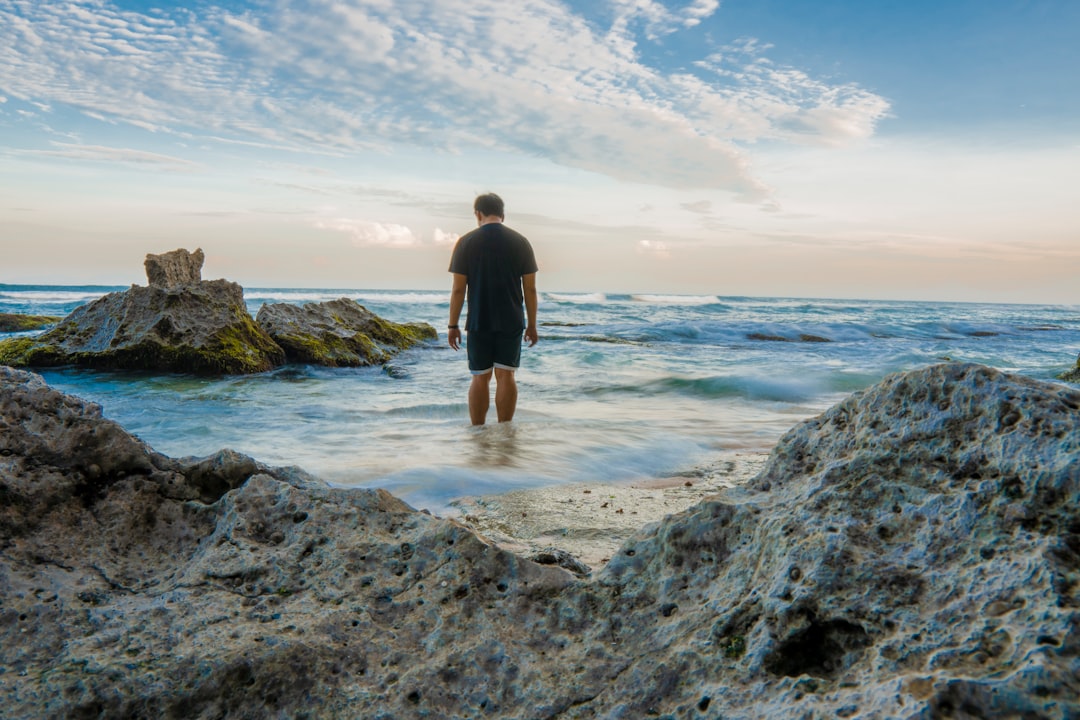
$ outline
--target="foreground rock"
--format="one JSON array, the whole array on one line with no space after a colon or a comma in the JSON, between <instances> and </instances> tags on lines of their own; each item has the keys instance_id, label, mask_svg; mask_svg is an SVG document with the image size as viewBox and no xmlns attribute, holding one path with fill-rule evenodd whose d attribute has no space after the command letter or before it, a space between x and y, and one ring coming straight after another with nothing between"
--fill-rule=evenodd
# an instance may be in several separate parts
<instances>
[{"instance_id":1,"label":"foreground rock","mask_svg":"<svg viewBox=\"0 0 1080 720\"><path fill-rule=\"evenodd\" d=\"M36 330L46 327L59 321L59 317L31 315L12 313L0 313L0 332L20 332Z\"/></svg>"},{"instance_id":2,"label":"foreground rock","mask_svg":"<svg viewBox=\"0 0 1080 720\"><path fill-rule=\"evenodd\" d=\"M256 318L257 322L284 351L289 362L308 363L331 366L366 366L385 363L393 354L424 341L437 338L437 331L430 325L423 323L399 324L385 320L349 298L341 298L332 301L302 305L282 304L266 304L261 307Z\"/></svg>"},{"instance_id":3,"label":"foreground rock","mask_svg":"<svg viewBox=\"0 0 1080 720\"><path fill-rule=\"evenodd\" d=\"M164 458L101 417L97 407L52 391L29 373L0 368L0 667L0 701L10 717L497 717L501 718L676 717L1076 717L1080 703L1080 392L957 363L891 377L788 433L756 480L649 527L625 545L590 582L503 552L456 523L418 513L381 491L332 489L296 470L271 469L231 452L202 460Z\"/></svg>"}]
</instances>

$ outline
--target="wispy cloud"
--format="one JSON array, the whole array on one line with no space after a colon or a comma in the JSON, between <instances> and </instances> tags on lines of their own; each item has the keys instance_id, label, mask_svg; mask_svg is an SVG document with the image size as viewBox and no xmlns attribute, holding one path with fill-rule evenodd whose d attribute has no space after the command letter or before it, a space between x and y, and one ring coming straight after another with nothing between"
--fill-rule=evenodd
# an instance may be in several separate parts
<instances>
[{"instance_id":1,"label":"wispy cloud","mask_svg":"<svg viewBox=\"0 0 1080 720\"><path fill-rule=\"evenodd\" d=\"M52 143L56 150L22 151L19 154L68 159L146 166L150 166L173 171L192 171L198 168L198 164L181 158L133 149L78 144Z\"/></svg>"},{"instance_id":2,"label":"wispy cloud","mask_svg":"<svg viewBox=\"0 0 1080 720\"><path fill-rule=\"evenodd\" d=\"M754 38L743 38L700 61L694 65L717 79L713 81L690 75L683 75L672 79L683 93L699 98L701 115L728 118L733 122L725 130L731 140L742 141L776 139L793 142L835 146L872 136L878 122L888 116L890 105L886 99L853 84L831 85L794 68L774 65L764 54L773 47ZM722 90L715 91L717 81L721 83Z\"/></svg>"},{"instance_id":3,"label":"wispy cloud","mask_svg":"<svg viewBox=\"0 0 1080 720\"><path fill-rule=\"evenodd\" d=\"M42 104L74 107L91 116L128 123L144 129L274 147L340 153L389 148L400 142L447 151L482 147L546 157L563 164L630 181L668 186L720 188L759 200L768 190L753 174L740 146L765 138L831 144L866 137L889 108L885 99L853 85L834 85L768 62L765 45L745 43L703 59L692 72L668 73L646 64L635 50L639 35L656 38L691 28L718 11L718 0L696 0L673 10L654 0L616 0L613 24L604 30L556 0L508 3L491 0L268 0L238 11L235 4L143 13L122 9L110 0L58 3L0 0L0 85L8 96Z\"/></svg>"},{"instance_id":4,"label":"wispy cloud","mask_svg":"<svg viewBox=\"0 0 1080 720\"><path fill-rule=\"evenodd\" d=\"M681 207L686 210L698 214L709 214L712 210L712 201L702 200L704 201L699 201L681 204Z\"/></svg>"}]
</instances>

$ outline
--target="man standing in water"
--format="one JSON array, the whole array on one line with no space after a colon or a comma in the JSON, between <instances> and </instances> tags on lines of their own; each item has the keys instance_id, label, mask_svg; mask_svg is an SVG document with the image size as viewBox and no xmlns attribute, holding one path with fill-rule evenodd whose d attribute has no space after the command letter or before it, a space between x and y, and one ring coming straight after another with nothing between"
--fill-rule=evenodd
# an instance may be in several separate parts
<instances>
[{"instance_id":1,"label":"man standing in water","mask_svg":"<svg viewBox=\"0 0 1080 720\"><path fill-rule=\"evenodd\" d=\"M468 362L472 378L468 396L470 418L473 425L484 425L490 402L490 380L494 374L496 382L495 403L499 422L511 422L516 409L517 389L514 373L520 363L522 333L531 347L538 342L536 319L538 301L534 275L538 269L531 246L525 237L504 225L504 203L498 195L488 193L477 197L473 206L478 228L460 237L454 249L449 269L453 275L448 330L449 345L457 351L461 343L460 315L467 298L468 312L466 325Z\"/></svg>"}]
</instances>

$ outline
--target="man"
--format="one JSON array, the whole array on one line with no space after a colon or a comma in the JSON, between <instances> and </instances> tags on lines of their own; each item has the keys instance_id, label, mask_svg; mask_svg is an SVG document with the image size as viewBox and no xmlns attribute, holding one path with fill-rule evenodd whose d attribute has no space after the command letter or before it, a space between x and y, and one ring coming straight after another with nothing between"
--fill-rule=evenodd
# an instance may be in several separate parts
<instances>
[{"instance_id":1,"label":"man","mask_svg":"<svg viewBox=\"0 0 1080 720\"><path fill-rule=\"evenodd\" d=\"M473 425L484 425L490 403L490 380L494 374L496 382L495 402L499 423L513 420L517 401L517 389L514 373L519 366L523 332L531 348L538 340L536 320L537 302L535 275L538 269L531 246L525 237L504 225L504 203L498 195L492 193L477 196L473 210L479 227L461 237L454 248L449 270L453 275L448 328L448 344L457 351L461 344L460 314L467 299L468 313L466 326L468 363L472 378L468 396L470 418Z\"/></svg>"}]
</instances>

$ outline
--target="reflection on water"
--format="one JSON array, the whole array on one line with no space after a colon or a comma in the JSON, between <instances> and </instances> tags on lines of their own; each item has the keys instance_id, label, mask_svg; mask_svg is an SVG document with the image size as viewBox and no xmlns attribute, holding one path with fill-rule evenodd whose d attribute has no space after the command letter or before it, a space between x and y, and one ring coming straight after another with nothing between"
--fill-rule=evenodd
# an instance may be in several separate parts
<instances>
[{"instance_id":1,"label":"reflection on water","mask_svg":"<svg viewBox=\"0 0 1080 720\"><path fill-rule=\"evenodd\" d=\"M518 451L518 426L511 422L470 427L469 438L471 446L471 466L484 469L499 468L513 468L520 467Z\"/></svg>"}]
</instances>

